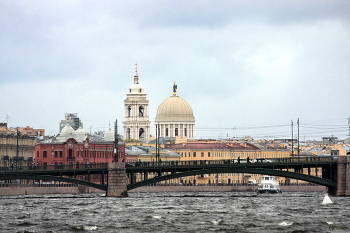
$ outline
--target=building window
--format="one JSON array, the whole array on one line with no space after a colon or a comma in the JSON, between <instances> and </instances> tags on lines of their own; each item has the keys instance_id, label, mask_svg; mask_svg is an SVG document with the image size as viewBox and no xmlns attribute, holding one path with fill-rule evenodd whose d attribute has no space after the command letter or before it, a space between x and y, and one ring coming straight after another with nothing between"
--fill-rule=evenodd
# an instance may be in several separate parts
<instances>
[{"instance_id":1,"label":"building window","mask_svg":"<svg viewBox=\"0 0 350 233\"><path fill-rule=\"evenodd\" d=\"M168 137L169 136L168 132L169 134L168 128L166 128L165 136Z\"/></svg>"},{"instance_id":2,"label":"building window","mask_svg":"<svg viewBox=\"0 0 350 233\"><path fill-rule=\"evenodd\" d=\"M56 159L58 156L58 151L54 151L54 155Z\"/></svg>"},{"instance_id":3,"label":"building window","mask_svg":"<svg viewBox=\"0 0 350 233\"><path fill-rule=\"evenodd\" d=\"M139 116L142 117L144 116L144 107L143 106L139 106Z\"/></svg>"},{"instance_id":4,"label":"building window","mask_svg":"<svg viewBox=\"0 0 350 233\"><path fill-rule=\"evenodd\" d=\"M144 135L144 130L145 129L141 128L139 130L139 139L143 139Z\"/></svg>"},{"instance_id":5,"label":"building window","mask_svg":"<svg viewBox=\"0 0 350 233\"><path fill-rule=\"evenodd\" d=\"M43 158L47 158L47 151L43 151Z\"/></svg>"},{"instance_id":6,"label":"building window","mask_svg":"<svg viewBox=\"0 0 350 233\"><path fill-rule=\"evenodd\" d=\"M201 157L204 157L204 152L201 152Z\"/></svg>"},{"instance_id":7,"label":"building window","mask_svg":"<svg viewBox=\"0 0 350 233\"><path fill-rule=\"evenodd\" d=\"M132 116L131 115L131 106L129 105L127 109L128 109L128 117Z\"/></svg>"},{"instance_id":8,"label":"building window","mask_svg":"<svg viewBox=\"0 0 350 233\"><path fill-rule=\"evenodd\" d=\"M184 136L187 137L187 128L184 128Z\"/></svg>"},{"instance_id":9,"label":"building window","mask_svg":"<svg viewBox=\"0 0 350 233\"><path fill-rule=\"evenodd\" d=\"M178 128L175 128L175 136L178 136Z\"/></svg>"},{"instance_id":10,"label":"building window","mask_svg":"<svg viewBox=\"0 0 350 233\"><path fill-rule=\"evenodd\" d=\"M127 130L127 138L130 139L131 137L131 131L129 127Z\"/></svg>"},{"instance_id":11,"label":"building window","mask_svg":"<svg viewBox=\"0 0 350 233\"><path fill-rule=\"evenodd\" d=\"M196 152L193 152L193 157L196 157Z\"/></svg>"},{"instance_id":12,"label":"building window","mask_svg":"<svg viewBox=\"0 0 350 233\"><path fill-rule=\"evenodd\" d=\"M210 152L208 152L208 157L210 157Z\"/></svg>"},{"instance_id":13,"label":"building window","mask_svg":"<svg viewBox=\"0 0 350 233\"><path fill-rule=\"evenodd\" d=\"M59 157L62 158L63 156L63 151L59 151Z\"/></svg>"}]
</instances>

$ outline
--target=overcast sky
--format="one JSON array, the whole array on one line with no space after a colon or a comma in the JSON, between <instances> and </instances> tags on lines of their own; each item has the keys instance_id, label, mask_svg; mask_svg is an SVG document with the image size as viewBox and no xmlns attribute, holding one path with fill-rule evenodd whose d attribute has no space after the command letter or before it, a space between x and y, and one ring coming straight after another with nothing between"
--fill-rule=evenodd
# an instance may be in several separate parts
<instances>
[{"instance_id":1,"label":"overcast sky","mask_svg":"<svg viewBox=\"0 0 350 233\"><path fill-rule=\"evenodd\" d=\"M119 123L118 132L123 135L124 101L129 87L133 82L136 61L138 65L140 83L144 86L150 106L151 133L155 134L154 121L157 109L161 102L172 95L172 87L174 80L178 85L177 95L187 100L193 109L196 120L195 138L228 138L250 135L255 139L264 138L291 137L291 121L294 121L294 137L297 137L297 119L299 118L299 134L301 139L318 139L332 135L344 140L349 133L348 119L350 115L350 1L331 0L255 1L246 0L238 1L173 0L165 1L140 0L110 1L38 1L24 1L0 0L0 122L7 122L9 127L29 126L46 130L47 135L59 134L59 122L64 119L64 113L78 113L86 131L107 130L117 118Z\"/></svg>"}]
</instances>

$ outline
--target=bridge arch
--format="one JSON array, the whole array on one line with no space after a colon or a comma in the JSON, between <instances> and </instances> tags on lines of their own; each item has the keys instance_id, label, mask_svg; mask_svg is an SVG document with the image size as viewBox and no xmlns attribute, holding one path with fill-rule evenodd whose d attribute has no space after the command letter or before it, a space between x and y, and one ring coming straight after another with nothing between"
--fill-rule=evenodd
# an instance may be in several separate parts
<instances>
[{"instance_id":1,"label":"bridge arch","mask_svg":"<svg viewBox=\"0 0 350 233\"><path fill-rule=\"evenodd\" d=\"M105 186L98 184L85 181L81 180L74 179L65 177L58 176L44 175L36 175L26 174L24 175L13 174L5 176L0 176L0 180L5 180L20 179L39 180L45 180L58 181L72 183L90 187L98 189L105 191L107 191L107 186Z\"/></svg>"},{"instance_id":2,"label":"bridge arch","mask_svg":"<svg viewBox=\"0 0 350 233\"><path fill-rule=\"evenodd\" d=\"M176 173L167 175L159 176L146 180L138 182L128 185L127 190L131 190L139 187L171 179L184 177L198 175L206 174L225 173L243 173L260 174L276 176L291 178L305 181L317 184L326 186L332 188L336 188L336 182L322 178L298 173L280 170L260 168L213 168L211 169L204 169L181 172Z\"/></svg>"}]
</instances>

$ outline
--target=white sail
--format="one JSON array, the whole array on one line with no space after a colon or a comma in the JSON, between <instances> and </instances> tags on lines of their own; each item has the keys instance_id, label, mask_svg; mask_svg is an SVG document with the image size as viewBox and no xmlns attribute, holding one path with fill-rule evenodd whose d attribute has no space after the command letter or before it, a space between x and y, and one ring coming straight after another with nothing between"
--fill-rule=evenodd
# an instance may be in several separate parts
<instances>
[{"instance_id":1,"label":"white sail","mask_svg":"<svg viewBox=\"0 0 350 233\"><path fill-rule=\"evenodd\" d=\"M332 204L333 203L329 197L327 193L326 193L323 200L322 204L324 205L325 204Z\"/></svg>"}]
</instances>

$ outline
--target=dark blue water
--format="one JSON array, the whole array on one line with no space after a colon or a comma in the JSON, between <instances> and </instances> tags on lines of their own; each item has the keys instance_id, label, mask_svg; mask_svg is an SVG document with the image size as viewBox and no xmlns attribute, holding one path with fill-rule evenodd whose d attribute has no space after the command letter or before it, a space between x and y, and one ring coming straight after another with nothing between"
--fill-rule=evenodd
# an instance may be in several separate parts
<instances>
[{"instance_id":1,"label":"dark blue water","mask_svg":"<svg viewBox=\"0 0 350 233\"><path fill-rule=\"evenodd\" d=\"M275 195L269 194L259 195L255 193L245 192L175 192L173 193L130 193L128 198L110 198L102 197L98 194L64 195L33 195L0 197L1 206L0 225L1 232L250 232L295 232L350 232L350 198L338 197L331 197L333 204L321 205L324 196L323 192L286 192Z\"/></svg>"}]
</instances>

